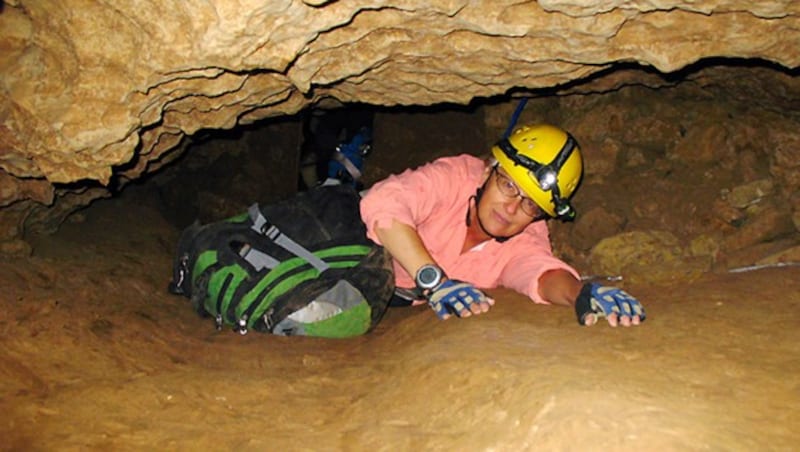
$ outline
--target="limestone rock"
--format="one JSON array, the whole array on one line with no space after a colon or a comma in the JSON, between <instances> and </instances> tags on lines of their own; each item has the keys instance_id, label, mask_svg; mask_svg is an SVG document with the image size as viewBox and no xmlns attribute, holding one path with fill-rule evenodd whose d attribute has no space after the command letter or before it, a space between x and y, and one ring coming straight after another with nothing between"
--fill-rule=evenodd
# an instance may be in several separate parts
<instances>
[{"instance_id":1,"label":"limestone rock","mask_svg":"<svg viewBox=\"0 0 800 452\"><path fill-rule=\"evenodd\" d=\"M738 209L744 209L759 202L764 198L772 194L774 188L772 180L768 179L761 179L747 184L735 187L728 192L723 194L723 198L726 199L731 206Z\"/></svg>"},{"instance_id":2,"label":"limestone rock","mask_svg":"<svg viewBox=\"0 0 800 452\"><path fill-rule=\"evenodd\" d=\"M715 200L712 205L712 210L715 216L715 218L725 224L733 226L740 226L745 221L746 215L743 210L734 207L728 202L721 198Z\"/></svg>"},{"instance_id":3,"label":"limestone rock","mask_svg":"<svg viewBox=\"0 0 800 452\"><path fill-rule=\"evenodd\" d=\"M712 262L715 261L720 251L721 246L718 238L706 234L702 234L692 239L689 246L689 253L693 256L707 256L711 258Z\"/></svg>"},{"instance_id":4,"label":"limestone rock","mask_svg":"<svg viewBox=\"0 0 800 452\"><path fill-rule=\"evenodd\" d=\"M757 213L750 215L741 227L735 232L724 239L723 246L724 250L729 251L735 251L761 242L765 242L793 232L795 229L792 219L791 213L779 208L773 204L769 204L760 209Z\"/></svg>"},{"instance_id":5,"label":"limestone rock","mask_svg":"<svg viewBox=\"0 0 800 452\"><path fill-rule=\"evenodd\" d=\"M711 256L690 256L681 246L677 237L667 231L634 231L623 233L604 239L591 250L590 259L594 274L622 276L625 281L636 283L663 283L673 280L692 280L709 270L711 265Z\"/></svg>"},{"instance_id":6,"label":"limestone rock","mask_svg":"<svg viewBox=\"0 0 800 452\"><path fill-rule=\"evenodd\" d=\"M621 232L624 225L624 219L599 207L595 207L584 214L578 216L571 234L571 239L574 245L580 250L585 251L590 249L604 238L613 236Z\"/></svg>"},{"instance_id":7,"label":"limestone rock","mask_svg":"<svg viewBox=\"0 0 800 452\"><path fill-rule=\"evenodd\" d=\"M692 127L681 139L674 148L669 157L691 162L693 161L710 162L720 159L725 149L729 147L729 133L722 124L711 123L704 126L698 127Z\"/></svg>"},{"instance_id":8,"label":"limestone rock","mask_svg":"<svg viewBox=\"0 0 800 452\"><path fill-rule=\"evenodd\" d=\"M55 183L89 178L107 182L113 166L132 160L142 129L154 126L166 133L192 133L201 128L231 128L245 118L249 120L292 113L311 101L327 96L384 105L404 104L465 103L476 97L502 93L512 87L547 87L588 75L610 62L628 59L649 63L663 71L676 70L704 56L756 56L790 66L800 63L796 18L800 7L793 1L749 2L738 1L668 2L627 2L624 6L589 2L429 2L409 1L394 9L391 2L362 3L278 1L265 4L254 0L214 1L178 9L155 3L140 5L69 4L22 1L6 6L0 20L0 42L7 51L2 62L4 93L3 147L9 150L2 167L16 176L44 177ZM7 161L11 156L18 159L13 168Z\"/></svg>"},{"instance_id":9,"label":"limestone rock","mask_svg":"<svg viewBox=\"0 0 800 452\"><path fill-rule=\"evenodd\" d=\"M770 265L791 263L796 264L800 264L800 245L782 250L779 252L766 257L756 262L757 265Z\"/></svg>"},{"instance_id":10,"label":"limestone rock","mask_svg":"<svg viewBox=\"0 0 800 452\"><path fill-rule=\"evenodd\" d=\"M798 243L796 238L784 238L766 242L762 242L737 250L721 254L721 258L718 262L721 269L725 269L729 271L740 269L749 269L754 266L767 265L773 265L780 262L792 262L796 256Z\"/></svg>"},{"instance_id":11,"label":"limestone rock","mask_svg":"<svg viewBox=\"0 0 800 452\"><path fill-rule=\"evenodd\" d=\"M32 255L32 247L26 242L17 238L12 240L0 242L0 255L4 255L18 257L24 257Z\"/></svg>"},{"instance_id":12,"label":"limestone rock","mask_svg":"<svg viewBox=\"0 0 800 452\"><path fill-rule=\"evenodd\" d=\"M797 192L790 196L789 201L789 205L792 212L792 221L794 224L796 229L800 232L800 192Z\"/></svg>"},{"instance_id":13,"label":"limestone rock","mask_svg":"<svg viewBox=\"0 0 800 452\"><path fill-rule=\"evenodd\" d=\"M777 131L771 134L770 140L775 152L771 155L770 164L770 172L778 182L778 185L781 192L788 197L793 196L800 192L800 138L796 131ZM799 98L795 96L795 101Z\"/></svg>"},{"instance_id":14,"label":"limestone rock","mask_svg":"<svg viewBox=\"0 0 800 452\"><path fill-rule=\"evenodd\" d=\"M633 263L644 265L657 265L661 263L679 260L685 254L677 238L671 233L664 231L633 231L619 234L603 239L591 250L591 260L593 265L599 273L619 273L624 267Z\"/></svg>"},{"instance_id":15,"label":"limestone rock","mask_svg":"<svg viewBox=\"0 0 800 452\"><path fill-rule=\"evenodd\" d=\"M50 204L41 186L78 182L82 191L89 180L106 187L117 174L120 181L132 180L157 169L174 157L183 138L203 129L228 129L263 119L294 114L305 107L328 100L383 105L466 104L477 98L504 95L510 91L557 87L601 73L619 62L635 62L666 73L679 70L707 57L756 58L791 68L800 65L800 3L792 0L607 1L563 0L534 1L456 0L432 2L422 0L343 2L320 0L215 0L174 4L170 2L101 2L18 0L0 3L0 169L20 182L0 177L4 205L32 199L30 206ZM794 176L781 161L798 162L785 147L775 159L775 177L797 186ZM608 83L609 90L636 80L620 77ZM20 223L16 213L12 219L3 207L0 223ZM648 83L669 83L651 75L639 76ZM700 82L713 87L713 77Z\"/></svg>"}]
</instances>

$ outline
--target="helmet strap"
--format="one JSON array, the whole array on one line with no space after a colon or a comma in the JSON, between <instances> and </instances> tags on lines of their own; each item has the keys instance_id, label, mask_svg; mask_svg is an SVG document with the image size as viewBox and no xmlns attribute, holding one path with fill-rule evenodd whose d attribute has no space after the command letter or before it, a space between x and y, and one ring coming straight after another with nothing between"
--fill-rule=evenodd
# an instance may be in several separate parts
<instances>
[{"instance_id":1,"label":"helmet strap","mask_svg":"<svg viewBox=\"0 0 800 452\"><path fill-rule=\"evenodd\" d=\"M575 212L568 200L561 197L558 185L558 175L569 157L577 146L575 139L567 132L567 139L562 147L551 162L547 164L543 164L535 161L520 153L507 138L501 139L497 144L506 156L516 165L524 166L529 172L535 176L541 188L546 192L550 192L552 201L555 208L555 218L565 221L572 221L575 217ZM555 174L555 178L549 186L545 189L542 180L542 176L552 170ZM534 218L533 222L550 216Z\"/></svg>"}]
</instances>

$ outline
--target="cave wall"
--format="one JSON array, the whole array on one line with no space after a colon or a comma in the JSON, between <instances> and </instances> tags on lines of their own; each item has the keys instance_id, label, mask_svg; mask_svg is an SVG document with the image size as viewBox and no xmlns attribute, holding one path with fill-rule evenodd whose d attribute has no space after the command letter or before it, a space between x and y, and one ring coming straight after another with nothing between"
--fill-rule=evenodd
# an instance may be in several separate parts
<instances>
[{"instance_id":1,"label":"cave wall","mask_svg":"<svg viewBox=\"0 0 800 452\"><path fill-rule=\"evenodd\" d=\"M605 84L583 83L620 63L636 63L666 73L680 70L708 57L758 59L795 69L800 61L799 3L791 0L751 2L733 0L681 1L417 1L230 1L184 2L177 7L156 2L105 3L86 1L4 1L0 15L0 237L0 252L23 253L28 249L20 239L26 229L44 225L50 230L77 208L118 191L128 183L160 169L187 149L185 138L207 129L228 129L266 119L292 115L305 108L359 102L381 106L459 104L508 93L550 88L607 92L634 81L626 76L603 78ZM649 78L637 71L631 77Z\"/></svg>"},{"instance_id":2,"label":"cave wall","mask_svg":"<svg viewBox=\"0 0 800 452\"><path fill-rule=\"evenodd\" d=\"M584 274L626 275L626 280L653 283L690 279L715 270L725 271L742 266L800 260L800 152L795 131L800 119L800 112L791 108L790 99L800 99L800 85L794 75L770 65L731 61L697 67L675 79L637 69L611 72L572 92L555 95L544 91L529 98L518 123L547 122L563 125L578 137L585 159L584 180L573 201L579 215L573 223L550 222L556 252ZM268 201L294 190L298 174L285 174L286 164L270 171L265 168L265 141L273 144L269 152L291 161L301 123L296 119L245 130L237 140L211 138L187 150L186 159L163 173L171 176L161 191L173 199L168 214L190 206L205 222L239 214L253 201ZM365 163L365 186L440 156L468 153L482 157L507 127L519 100L504 98L469 106L442 106L435 108L375 108L373 149ZM196 218L189 214L176 226L184 226ZM621 86L606 92L598 87Z\"/></svg>"},{"instance_id":3,"label":"cave wall","mask_svg":"<svg viewBox=\"0 0 800 452\"><path fill-rule=\"evenodd\" d=\"M574 223L551 223L553 241L562 257L595 274L626 274L629 280L660 282L691 279L711 270L726 270L754 264L765 265L800 260L800 142L796 131L800 121L800 110L794 107L800 99L800 86L796 74L765 65L729 62L699 67L674 80L661 76L631 75L621 71L608 74L609 78L638 80L606 93L597 87L618 82L597 78L593 90L568 95L539 97L529 100L520 122L553 122L561 124L578 137L585 157L584 180L573 201L579 214ZM488 136L498 136L506 126L513 104L502 104L486 109Z\"/></svg>"}]
</instances>

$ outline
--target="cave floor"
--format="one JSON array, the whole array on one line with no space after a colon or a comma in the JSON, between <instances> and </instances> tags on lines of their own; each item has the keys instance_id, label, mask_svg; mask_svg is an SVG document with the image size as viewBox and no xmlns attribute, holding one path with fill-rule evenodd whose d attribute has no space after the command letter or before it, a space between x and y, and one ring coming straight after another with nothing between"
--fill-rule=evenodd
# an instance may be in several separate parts
<instances>
[{"instance_id":1,"label":"cave floor","mask_svg":"<svg viewBox=\"0 0 800 452\"><path fill-rule=\"evenodd\" d=\"M647 305L649 319L640 328L579 327L567 309L535 305L508 291L494 291L498 306L484 316L440 322L426 307L391 309L374 332L356 339L332 340L216 332L210 320L196 317L185 299L166 292L177 229L164 220L152 204L135 197L99 202L77 216L53 236L35 238L33 258L0 260L0 411L0 450L491 450L794 450L800 435L800 268L777 268L738 274L710 274L693 283L656 287L626 287Z\"/></svg>"}]
</instances>

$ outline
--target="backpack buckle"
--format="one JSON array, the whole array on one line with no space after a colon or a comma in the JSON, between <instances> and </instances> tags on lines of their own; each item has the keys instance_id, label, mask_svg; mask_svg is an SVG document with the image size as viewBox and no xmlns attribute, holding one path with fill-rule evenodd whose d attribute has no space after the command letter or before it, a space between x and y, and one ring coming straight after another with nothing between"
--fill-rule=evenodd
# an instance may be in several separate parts
<instances>
[{"instance_id":1,"label":"backpack buckle","mask_svg":"<svg viewBox=\"0 0 800 452\"><path fill-rule=\"evenodd\" d=\"M170 283L168 289L172 294L181 295L188 293L183 286L188 274L188 255L185 254L180 257L177 270L173 275L173 279Z\"/></svg>"},{"instance_id":2,"label":"backpack buckle","mask_svg":"<svg viewBox=\"0 0 800 452\"><path fill-rule=\"evenodd\" d=\"M268 331L271 331L274 326L274 322L272 318L272 316L274 313L274 307L273 309L272 307L267 310L263 316L263 321Z\"/></svg>"},{"instance_id":3,"label":"backpack buckle","mask_svg":"<svg viewBox=\"0 0 800 452\"><path fill-rule=\"evenodd\" d=\"M248 319L248 315L244 314L242 318L238 319L236 326L234 327L234 331L238 332L241 335L246 335L248 331L247 324Z\"/></svg>"}]
</instances>

